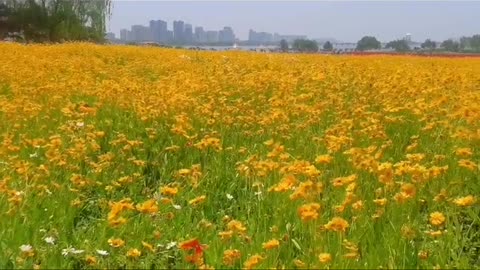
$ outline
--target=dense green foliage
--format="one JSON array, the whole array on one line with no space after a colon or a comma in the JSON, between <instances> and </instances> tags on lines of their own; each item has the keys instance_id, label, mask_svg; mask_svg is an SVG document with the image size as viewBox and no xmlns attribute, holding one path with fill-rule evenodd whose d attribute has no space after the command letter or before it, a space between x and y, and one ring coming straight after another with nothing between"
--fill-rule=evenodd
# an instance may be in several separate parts
<instances>
[{"instance_id":1,"label":"dense green foliage","mask_svg":"<svg viewBox=\"0 0 480 270\"><path fill-rule=\"evenodd\" d=\"M434 50L435 49L437 45L436 42L433 41L429 39L426 39L424 43L421 44L421 48L424 49Z\"/></svg>"},{"instance_id":2,"label":"dense green foliage","mask_svg":"<svg viewBox=\"0 0 480 270\"><path fill-rule=\"evenodd\" d=\"M393 40L395 41L390 41L390 42L386 44L386 48L391 48L395 50L397 52L406 52L410 50L410 48L408 42L405 40Z\"/></svg>"},{"instance_id":3,"label":"dense green foliage","mask_svg":"<svg viewBox=\"0 0 480 270\"><path fill-rule=\"evenodd\" d=\"M284 39L283 38L280 42L280 50L283 52L287 52L289 50L289 46L287 41Z\"/></svg>"},{"instance_id":4,"label":"dense green foliage","mask_svg":"<svg viewBox=\"0 0 480 270\"><path fill-rule=\"evenodd\" d=\"M451 39L449 39L442 42L441 47L448 51L455 52L461 51L460 50L460 43Z\"/></svg>"},{"instance_id":5,"label":"dense green foliage","mask_svg":"<svg viewBox=\"0 0 480 270\"><path fill-rule=\"evenodd\" d=\"M317 52L319 48L317 42L313 40L302 39L298 39L294 41L293 46L294 49L301 52Z\"/></svg>"},{"instance_id":6,"label":"dense green foliage","mask_svg":"<svg viewBox=\"0 0 480 270\"><path fill-rule=\"evenodd\" d=\"M329 41L328 40L325 44L324 42L323 49L327 51L331 51L333 50L333 46L331 42Z\"/></svg>"},{"instance_id":7,"label":"dense green foliage","mask_svg":"<svg viewBox=\"0 0 480 270\"><path fill-rule=\"evenodd\" d=\"M85 40L98 42L104 40L106 21L110 13L111 4L111 0L72 0L68 1L62 0L28 0L24 1L16 0L7 0L0 4L0 39L8 37L13 37L29 42L58 42L72 40Z\"/></svg>"},{"instance_id":8,"label":"dense green foliage","mask_svg":"<svg viewBox=\"0 0 480 270\"><path fill-rule=\"evenodd\" d=\"M381 44L375 37L371 36L366 36L357 42L357 46L356 49L362 51L366 50L379 49L381 48Z\"/></svg>"}]
</instances>

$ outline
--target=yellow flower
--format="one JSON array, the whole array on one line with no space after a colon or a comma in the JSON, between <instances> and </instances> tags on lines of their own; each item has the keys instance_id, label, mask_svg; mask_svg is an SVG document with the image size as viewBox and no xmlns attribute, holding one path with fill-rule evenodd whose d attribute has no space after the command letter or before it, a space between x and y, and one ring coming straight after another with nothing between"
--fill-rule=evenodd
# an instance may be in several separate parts
<instances>
[{"instance_id":1,"label":"yellow flower","mask_svg":"<svg viewBox=\"0 0 480 270\"><path fill-rule=\"evenodd\" d=\"M117 238L110 238L108 241L108 242L111 247L118 248L123 247L125 245L125 241L121 240L123 239Z\"/></svg>"},{"instance_id":2,"label":"yellow flower","mask_svg":"<svg viewBox=\"0 0 480 270\"><path fill-rule=\"evenodd\" d=\"M470 195L467 196L458 198L453 201L457 206L466 207L473 205L476 201L476 198L474 196Z\"/></svg>"},{"instance_id":3,"label":"yellow flower","mask_svg":"<svg viewBox=\"0 0 480 270\"><path fill-rule=\"evenodd\" d=\"M462 159L458 161L458 165L461 167L466 168L472 171L477 171L479 167L477 164L470 160L464 159Z\"/></svg>"},{"instance_id":4,"label":"yellow flower","mask_svg":"<svg viewBox=\"0 0 480 270\"><path fill-rule=\"evenodd\" d=\"M155 248L153 247L154 246L146 242L142 241L142 245L143 247L151 252L155 252Z\"/></svg>"},{"instance_id":5,"label":"yellow flower","mask_svg":"<svg viewBox=\"0 0 480 270\"><path fill-rule=\"evenodd\" d=\"M332 231L339 232L345 232L349 225L347 221L340 217L334 217L334 218L325 225L324 224L325 229Z\"/></svg>"},{"instance_id":6,"label":"yellow flower","mask_svg":"<svg viewBox=\"0 0 480 270\"><path fill-rule=\"evenodd\" d=\"M189 204L193 206L195 206L202 203L206 200L206 196L204 195L197 197L189 201Z\"/></svg>"},{"instance_id":7,"label":"yellow flower","mask_svg":"<svg viewBox=\"0 0 480 270\"><path fill-rule=\"evenodd\" d=\"M244 267L247 269L251 269L255 267L263 261L264 259L263 257L257 254L255 254L248 258L247 261L244 262Z\"/></svg>"},{"instance_id":8,"label":"yellow flower","mask_svg":"<svg viewBox=\"0 0 480 270\"><path fill-rule=\"evenodd\" d=\"M147 214L153 214L157 213L159 209L158 206L157 202L155 199L151 199L139 204L138 203L136 207L139 212Z\"/></svg>"},{"instance_id":9,"label":"yellow flower","mask_svg":"<svg viewBox=\"0 0 480 270\"><path fill-rule=\"evenodd\" d=\"M161 188L160 187L160 191L163 196L169 196L173 197L174 196L178 193L178 188L176 187L170 187L166 186Z\"/></svg>"},{"instance_id":10,"label":"yellow flower","mask_svg":"<svg viewBox=\"0 0 480 270\"><path fill-rule=\"evenodd\" d=\"M356 211L359 211L363 209L364 205L362 200L360 200L356 201L355 203L353 203L351 207Z\"/></svg>"},{"instance_id":11,"label":"yellow flower","mask_svg":"<svg viewBox=\"0 0 480 270\"><path fill-rule=\"evenodd\" d=\"M234 220L230 220L232 221L228 222L227 227L230 230L236 232L240 234L244 234L246 232L246 228L240 221Z\"/></svg>"},{"instance_id":12,"label":"yellow flower","mask_svg":"<svg viewBox=\"0 0 480 270\"><path fill-rule=\"evenodd\" d=\"M432 237L438 237L444 234L443 233L443 232L439 230L435 231L430 231L426 233Z\"/></svg>"},{"instance_id":13,"label":"yellow flower","mask_svg":"<svg viewBox=\"0 0 480 270\"><path fill-rule=\"evenodd\" d=\"M296 178L292 175L287 175L289 176L284 177L280 183L275 186L274 186L268 190L270 191L281 192L284 192L290 190L297 182Z\"/></svg>"},{"instance_id":14,"label":"yellow flower","mask_svg":"<svg viewBox=\"0 0 480 270\"><path fill-rule=\"evenodd\" d=\"M135 249L131 249L127 251L126 255L128 258L135 259L141 256L141 251L137 250L139 249L133 248Z\"/></svg>"},{"instance_id":15,"label":"yellow flower","mask_svg":"<svg viewBox=\"0 0 480 270\"><path fill-rule=\"evenodd\" d=\"M326 155L320 155L316 157L315 162L318 164L327 164L332 163L330 162L334 159L329 155L328 154Z\"/></svg>"},{"instance_id":16,"label":"yellow flower","mask_svg":"<svg viewBox=\"0 0 480 270\"><path fill-rule=\"evenodd\" d=\"M277 239L274 239L270 240L262 244L263 248L267 250L275 249L275 248L279 247L280 243Z\"/></svg>"},{"instance_id":17,"label":"yellow flower","mask_svg":"<svg viewBox=\"0 0 480 270\"><path fill-rule=\"evenodd\" d=\"M96 257L88 255L87 255L85 259L85 261L87 264L87 265L91 266L95 266L97 264L97 260Z\"/></svg>"},{"instance_id":18,"label":"yellow flower","mask_svg":"<svg viewBox=\"0 0 480 270\"><path fill-rule=\"evenodd\" d=\"M293 260L293 264L297 267L300 268L304 268L308 265L307 264L298 259L294 259L296 260Z\"/></svg>"},{"instance_id":19,"label":"yellow flower","mask_svg":"<svg viewBox=\"0 0 480 270\"><path fill-rule=\"evenodd\" d=\"M383 199L376 199L372 201L379 206L385 206L387 202L387 199L385 198L381 198Z\"/></svg>"},{"instance_id":20,"label":"yellow flower","mask_svg":"<svg viewBox=\"0 0 480 270\"><path fill-rule=\"evenodd\" d=\"M445 221L446 218L445 217L441 212L434 212L430 214L430 224L435 225L433 226L438 226L442 225Z\"/></svg>"},{"instance_id":21,"label":"yellow flower","mask_svg":"<svg viewBox=\"0 0 480 270\"><path fill-rule=\"evenodd\" d=\"M324 264L330 263L332 261L332 257L330 253L320 253L318 257L320 262Z\"/></svg>"},{"instance_id":22,"label":"yellow flower","mask_svg":"<svg viewBox=\"0 0 480 270\"><path fill-rule=\"evenodd\" d=\"M231 249L233 250L226 250L224 251L223 260L223 264L227 266L233 266L237 260L238 260L241 258L241 254L239 250L235 249Z\"/></svg>"},{"instance_id":23,"label":"yellow flower","mask_svg":"<svg viewBox=\"0 0 480 270\"><path fill-rule=\"evenodd\" d=\"M456 150L455 153L457 156L467 158L465 157L470 157L473 153L471 149L472 148L460 148Z\"/></svg>"},{"instance_id":24,"label":"yellow flower","mask_svg":"<svg viewBox=\"0 0 480 270\"><path fill-rule=\"evenodd\" d=\"M418 257L422 260L424 260L428 259L429 255L428 251L423 250L418 253Z\"/></svg>"},{"instance_id":25,"label":"yellow flower","mask_svg":"<svg viewBox=\"0 0 480 270\"><path fill-rule=\"evenodd\" d=\"M358 177L356 174L352 174L352 175L344 177L339 177L332 180L332 183L334 187L339 187L347 185L356 181Z\"/></svg>"},{"instance_id":26,"label":"yellow flower","mask_svg":"<svg viewBox=\"0 0 480 270\"><path fill-rule=\"evenodd\" d=\"M316 203L309 203L311 204L306 204L299 207L298 212L302 221L306 221L313 220L317 219L319 214L318 215L318 211L320 208L320 204Z\"/></svg>"}]
</instances>

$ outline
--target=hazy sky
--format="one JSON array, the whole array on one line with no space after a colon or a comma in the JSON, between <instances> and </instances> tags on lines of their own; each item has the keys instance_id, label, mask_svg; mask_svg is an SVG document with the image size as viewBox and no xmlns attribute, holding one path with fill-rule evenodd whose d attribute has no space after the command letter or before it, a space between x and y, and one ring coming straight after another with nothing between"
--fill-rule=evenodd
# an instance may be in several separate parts
<instances>
[{"instance_id":1,"label":"hazy sky","mask_svg":"<svg viewBox=\"0 0 480 270\"><path fill-rule=\"evenodd\" d=\"M268 32L277 32L281 34L304 34L311 38L334 38L338 40L355 42L365 35L373 35L383 42L403 37L407 33L411 33L414 41L422 41L428 38L439 40L480 33L480 1L315 1L183 1L126 1L114 0L113 12L108 30L114 32L118 37L120 29L125 28L130 29L130 25L137 24L148 25L150 19L161 19L168 22L168 28L172 30L172 22L179 19L197 26L202 26L207 30L218 30L226 26L231 26L239 39L247 39L249 29Z\"/></svg>"}]
</instances>

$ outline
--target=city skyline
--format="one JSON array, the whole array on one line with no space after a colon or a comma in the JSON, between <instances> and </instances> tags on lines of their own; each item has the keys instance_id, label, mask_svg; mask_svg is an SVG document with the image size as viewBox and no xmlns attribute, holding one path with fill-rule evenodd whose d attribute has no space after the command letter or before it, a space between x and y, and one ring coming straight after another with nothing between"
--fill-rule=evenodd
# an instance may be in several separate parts
<instances>
[{"instance_id":1,"label":"city skyline","mask_svg":"<svg viewBox=\"0 0 480 270\"><path fill-rule=\"evenodd\" d=\"M126 43L127 42L153 42L165 44L212 44L217 43L228 44L232 44L236 42L234 31L231 27L225 26L219 30L207 30L202 26L195 26L195 29L190 23L179 20L175 20L170 23L171 27L169 28L169 23L160 19L155 20L150 20L148 26L138 24L130 26L130 29L121 29L118 38L115 33L107 32L107 38L111 40L115 40Z\"/></svg>"},{"instance_id":2,"label":"city skyline","mask_svg":"<svg viewBox=\"0 0 480 270\"><path fill-rule=\"evenodd\" d=\"M215 2L197 1L193 2L183 1L178 2L162 1L149 2L141 1L114 1L112 16L107 30L113 32L118 36L120 29L128 27L132 25L144 23L149 19L160 18L167 21L179 20L193 22L207 29L219 29L225 25L231 26L240 40L247 40L251 29L262 32L304 35L314 39L319 38L327 38L347 42L356 42L364 35L373 35L383 42L401 38L407 33L411 33L414 40L422 41L428 38L439 41L451 38L458 38L462 36L470 36L478 32L476 18L480 12L480 2L448 2L376 1L372 2L324 1L276 2L256 1L238 2L240 1Z\"/></svg>"},{"instance_id":3,"label":"city skyline","mask_svg":"<svg viewBox=\"0 0 480 270\"><path fill-rule=\"evenodd\" d=\"M123 43L134 42L155 42L161 44L176 44L180 45L205 44L233 44L237 42L245 42L256 45L277 43L284 39L288 42L292 42L297 39L306 39L307 35L284 35L277 33L261 32L250 29L247 40L240 40L235 35L235 31L229 26L225 26L219 30L207 30L203 26L195 25L195 27L190 23L185 22L181 20L176 20L169 22L159 19L149 21L148 25L142 24L131 25L129 29L120 29L120 36L112 32L107 33L107 39Z\"/></svg>"}]
</instances>

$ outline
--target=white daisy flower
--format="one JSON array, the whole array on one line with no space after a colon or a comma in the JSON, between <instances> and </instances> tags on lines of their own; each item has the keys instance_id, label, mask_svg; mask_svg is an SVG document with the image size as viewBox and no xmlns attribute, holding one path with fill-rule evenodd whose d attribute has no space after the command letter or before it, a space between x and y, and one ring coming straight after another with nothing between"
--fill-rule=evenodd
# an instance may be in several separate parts
<instances>
[{"instance_id":1,"label":"white daisy flower","mask_svg":"<svg viewBox=\"0 0 480 270\"><path fill-rule=\"evenodd\" d=\"M108 256L109 254L110 253L104 250L96 250L97 254L98 254L102 256Z\"/></svg>"},{"instance_id":2,"label":"white daisy flower","mask_svg":"<svg viewBox=\"0 0 480 270\"><path fill-rule=\"evenodd\" d=\"M175 205L177 204L173 205L172 205L175 209L180 210L183 208L179 205Z\"/></svg>"},{"instance_id":3,"label":"white daisy flower","mask_svg":"<svg viewBox=\"0 0 480 270\"><path fill-rule=\"evenodd\" d=\"M62 250L62 255L66 257L67 256L71 254L74 254L75 255L84 253L84 250L78 250L74 248L70 247Z\"/></svg>"},{"instance_id":4,"label":"white daisy flower","mask_svg":"<svg viewBox=\"0 0 480 270\"><path fill-rule=\"evenodd\" d=\"M48 236L50 237L46 237L45 236L44 241L48 244L54 245L55 243L55 238Z\"/></svg>"},{"instance_id":5,"label":"white daisy flower","mask_svg":"<svg viewBox=\"0 0 480 270\"><path fill-rule=\"evenodd\" d=\"M33 247L30 245L22 245L19 247L22 252L27 253L28 253L33 251Z\"/></svg>"},{"instance_id":6,"label":"white daisy flower","mask_svg":"<svg viewBox=\"0 0 480 270\"><path fill-rule=\"evenodd\" d=\"M174 241L171 242L166 245L166 249L170 249L176 246L177 246L177 242L172 242Z\"/></svg>"},{"instance_id":7,"label":"white daisy flower","mask_svg":"<svg viewBox=\"0 0 480 270\"><path fill-rule=\"evenodd\" d=\"M230 194L227 193L226 196L228 200L232 200L234 197Z\"/></svg>"}]
</instances>

